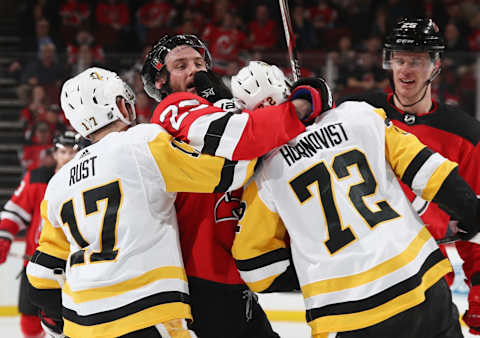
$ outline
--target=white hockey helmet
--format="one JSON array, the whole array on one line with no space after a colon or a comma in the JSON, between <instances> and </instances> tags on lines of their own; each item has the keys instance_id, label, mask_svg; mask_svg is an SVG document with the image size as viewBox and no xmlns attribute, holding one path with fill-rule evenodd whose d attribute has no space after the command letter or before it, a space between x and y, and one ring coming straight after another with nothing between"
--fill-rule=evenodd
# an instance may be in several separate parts
<instances>
[{"instance_id":1,"label":"white hockey helmet","mask_svg":"<svg viewBox=\"0 0 480 338\"><path fill-rule=\"evenodd\" d=\"M84 137L119 119L124 123L130 126L136 117L134 105L135 101L135 96L133 91L116 73L97 67L93 67L86 70L65 82L62 88L61 95L61 105L66 117L74 129ZM124 98L130 109L130 120L124 118L117 105L116 100L118 96Z\"/></svg>"},{"instance_id":2,"label":"white hockey helmet","mask_svg":"<svg viewBox=\"0 0 480 338\"><path fill-rule=\"evenodd\" d=\"M232 76L231 83L232 94L246 109L251 110L264 106L276 105L286 101L290 93L290 85L289 81L284 74L278 67L259 61L250 61L248 65L242 68L237 75Z\"/></svg>"}]
</instances>

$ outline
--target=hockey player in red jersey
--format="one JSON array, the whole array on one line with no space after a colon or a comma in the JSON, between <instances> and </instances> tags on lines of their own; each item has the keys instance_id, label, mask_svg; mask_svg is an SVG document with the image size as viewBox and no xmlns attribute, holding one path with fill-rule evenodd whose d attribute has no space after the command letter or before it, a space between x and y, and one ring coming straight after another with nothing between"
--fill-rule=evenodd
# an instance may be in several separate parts
<instances>
[{"instance_id":1,"label":"hockey player in red jersey","mask_svg":"<svg viewBox=\"0 0 480 338\"><path fill-rule=\"evenodd\" d=\"M392 122L406 131L416 135L422 143L447 158L459 164L459 173L478 195L480 191L480 123L458 108L436 102L432 99L431 84L441 69L441 55L445 47L444 42L436 25L431 19L401 19L384 43L383 56L383 67L392 71L392 83L393 93L388 94L380 93L365 94L339 99L337 103L350 100L365 101L374 106L383 108ZM480 245L466 241L459 241L455 243L460 256L464 262L463 267L469 288L469 309L462 318L470 328L471 333L480 335ZM415 196L407 186L402 185L406 194L434 237L440 239L446 236L449 229L449 224L454 225L448 214L435 203L425 201ZM426 161L419 159L419 165L429 165ZM453 275L448 279L451 284Z\"/></svg>"},{"instance_id":2,"label":"hockey player in red jersey","mask_svg":"<svg viewBox=\"0 0 480 338\"><path fill-rule=\"evenodd\" d=\"M24 267L28 262L28 258L32 256L38 245L41 229L40 204L43 198L48 182L55 172L60 168L74 156L78 147L76 136L74 132L68 131L54 138L54 148L53 155L56 162L56 167L41 167L33 170L26 173L20 184L10 199L5 205L1 214L0 229L0 264L5 262L9 253L11 244L15 236L19 231L26 230L26 242ZM44 337L44 333L41 327L38 315L38 308L31 303L27 294L25 269L23 269L21 276L21 281L18 308L21 314L20 325L24 337Z\"/></svg>"},{"instance_id":3,"label":"hockey player in red jersey","mask_svg":"<svg viewBox=\"0 0 480 338\"><path fill-rule=\"evenodd\" d=\"M153 48L148 56L142 71L145 91L159 103L155 110L151 121L160 124L175 137L202 147L206 140L217 140L212 147L203 147L202 152L232 158L231 166L235 166L237 159L258 157L289 140L305 129L297 115L303 111L309 113L304 119L313 119L319 112L315 107L304 110L300 104L303 100L292 100L274 107L266 107L250 112L239 109L230 92L210 69L212 61L209 53L203 42L194 36L177 35L173 37L163 37ZM179 227L183 258L189 283L193 321L192 328L199 337L241 337L258 338L277 337L255 297L241 279L230 252L238 220L246 207L240 202L241 190L224 194L210 194L178 193L175 203ZM278 103L285 101L288 95L283 77L277 77L272 73L270 85L258 90L272 90L278 98ZM321 100L319 93L312 88L307 88L316 103ZM191 133L191 125L202 126L203 133Z\"/></svg>"}]
</instances>

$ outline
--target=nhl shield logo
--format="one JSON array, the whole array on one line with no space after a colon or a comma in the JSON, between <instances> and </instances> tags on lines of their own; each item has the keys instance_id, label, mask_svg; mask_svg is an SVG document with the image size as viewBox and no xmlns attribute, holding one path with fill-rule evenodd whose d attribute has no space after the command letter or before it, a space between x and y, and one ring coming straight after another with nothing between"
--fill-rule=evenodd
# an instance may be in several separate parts
<instances>
[{"instance_id":1,"label":"nhl shield logo","mask_svg":"<svg viewBox=\"0 0 480 338\"><path fill-rule=\"evenodd\" d=\"M413 114L407 113L405 114L403 119L405 123L409 125L413 125L416 121L416 116Z\"/></svg>"}]
</instances>

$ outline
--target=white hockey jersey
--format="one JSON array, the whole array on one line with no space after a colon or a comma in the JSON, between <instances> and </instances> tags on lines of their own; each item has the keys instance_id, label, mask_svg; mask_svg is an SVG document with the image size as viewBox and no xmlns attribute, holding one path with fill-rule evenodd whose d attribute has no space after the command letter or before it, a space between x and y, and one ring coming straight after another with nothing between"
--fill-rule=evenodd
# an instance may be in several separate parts
<instances>
[{"instance_id":1,"label":"white hockey jersey","mask_svg":"<svg viewBox=\"0 0 480 338\"><path fill-rule=\"evenodd\" d=\"M50 180L41 209L45 224L37 250L26 271L30 282L37 289L58 289L60 285L53 268L64 268L66 280L62 288L64 332L68 337L115 337L176 318L191 318L188 302L188 287L179 245L174 200L177 191L212 192L240 188L253 173L254 161L230 161L222 158L202 155L186 144L176 141L159 125L143 124L123 132L111 133L96 143L82 150Z\"/></svg>"},{"instance_id":2,"label":"white hockey jersey","mask_svg":"<svg viewBox=\"0 0 480 338\"><path fill-rule=\"evenodd\" d=\"M349 331L373 325L422 302L426 290L451 270L450 264L441 252L400 188L396 175L406 182L424 199L431 200L456 165L428 149L413 136L400 130L386 119L384 111L361 102L347 102L324 114L295 139L266 155L243 195L247 206L234 242L233 253L242 277L254 292L265 290L290 266L286 249L286 229L290 238L292 256L305 301L307 321L312 328L312 334L326 337L329 332Z\"/></svg>"}]
</instances>

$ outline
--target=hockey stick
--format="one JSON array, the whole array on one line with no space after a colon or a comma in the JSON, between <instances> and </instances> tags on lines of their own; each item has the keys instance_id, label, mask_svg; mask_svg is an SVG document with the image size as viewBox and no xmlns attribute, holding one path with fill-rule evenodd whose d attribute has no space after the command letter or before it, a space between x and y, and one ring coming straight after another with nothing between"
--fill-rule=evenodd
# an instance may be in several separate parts
<instances>
[{"instance_id":1,"label":"hockey stick","mask_svg":"<svg viewBox=\"0 0 480 338\"><path fill-rule=\"evenodd\" d=\"M287 0L279 0L280 10L281 10L282 20L286 41L288 49L290 63L292 70L293 82L297 81L300 77L300 69L298 61L298 57L296 47L296 43L290 16Z\"/></svg>"}]
</instances>

